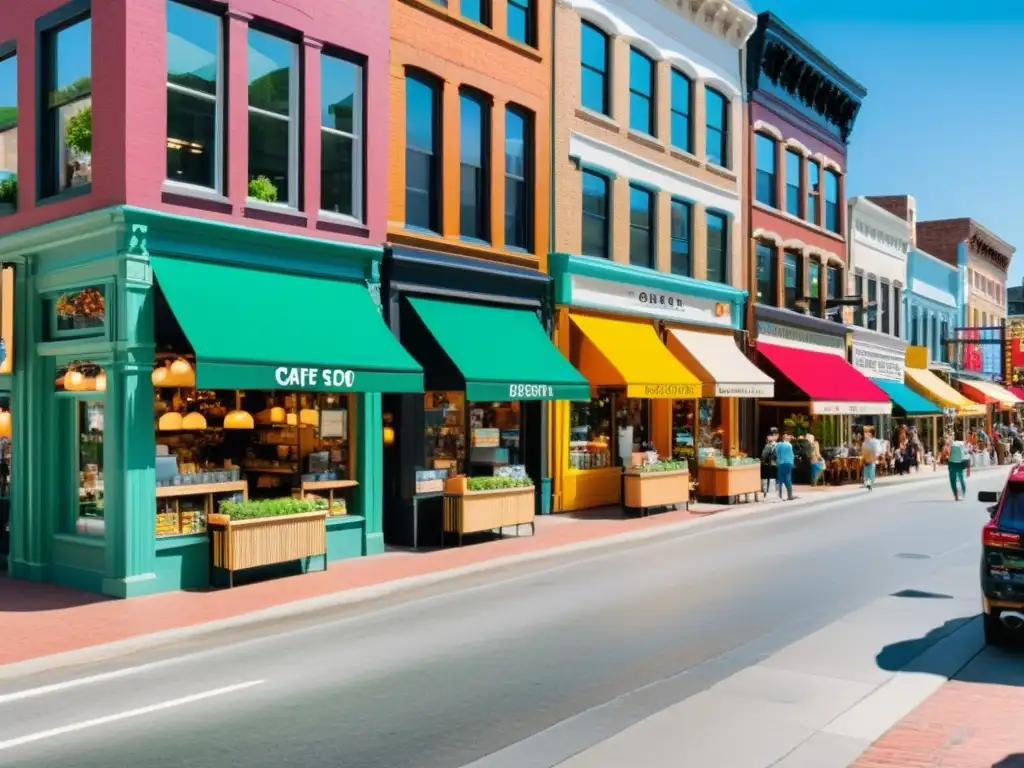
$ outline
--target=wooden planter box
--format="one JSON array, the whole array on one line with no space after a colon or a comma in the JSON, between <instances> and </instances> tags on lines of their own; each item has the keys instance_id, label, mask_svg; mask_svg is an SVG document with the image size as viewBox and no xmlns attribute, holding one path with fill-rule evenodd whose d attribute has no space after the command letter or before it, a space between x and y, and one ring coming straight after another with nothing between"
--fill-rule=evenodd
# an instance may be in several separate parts
<instances>
[{"instance_id":1,"label":"wooden planter box","mask_svg":"<svg viewBox=\"0 0 1024 768\"><path fill-rule=\"evenodd\" d=\"M516 526L527 524L531 525L531 533L535 532L535 486L481 491L466 491L459 493L446 493L444 499L443 522L443 532L458 534L461 547L463 534L497 530L507 527Z\"/></svg>"},{"instance_id":2,"label":"wooden planter box","mask_svg":"<svg viewBox=\"0 0 1024 768\"><path fill-rule=\"evenodd\" d=\"M624 475L624 507L639 510L641 515L646 514L650 508L675 506L679 504L687 504L689 500L689 471L684 470L642 472L635 470L625 470Z\"/></svg>"},{"instance_id":3,"label":"wooden planter box","mask_svg":"<svg viewBox=\"0 0 1024 768\"><path fill-rule=\"evenodd\" d=\"M225 515L213 514L208 516L207 523L210 534L212 566L229 571L229 585L233 587L233 573L239 570L288 562L323 555L325 570L327 561L326 510L284 516L233 521Z\"/></svg>"},{"instance_id":4,"label":"wooden planter box","mask_svg":"<svg viewBox=\"0 0 1024 768\"><path fill-rule=\"evenodd\" d=\"M761 464L748 464L743 465L723 467L702 466L698 468L698 487L700 496L714 499L725 498L730 502L740 496L748 497L752 493L756 502L758 493L762 493Z\"/></svg>"}]
</instances>

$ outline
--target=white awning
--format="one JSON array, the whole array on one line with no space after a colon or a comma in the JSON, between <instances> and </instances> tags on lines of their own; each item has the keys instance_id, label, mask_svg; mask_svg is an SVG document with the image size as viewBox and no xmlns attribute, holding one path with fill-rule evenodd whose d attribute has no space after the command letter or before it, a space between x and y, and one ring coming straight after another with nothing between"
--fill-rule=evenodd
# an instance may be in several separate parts
<instances>
[{"instance_id":1,"label":"white awning","mask_svg":"<svg viewBox=\"0 0 1024 768\"><path fill-rule=\"evenodd\" d=\"M668 346L684 365L702 380L704 397L746 397L771 399L774 395L774 381L749 360L742 352L731 335L672 329L668 335Z\"/></svg>"}]
</instances>

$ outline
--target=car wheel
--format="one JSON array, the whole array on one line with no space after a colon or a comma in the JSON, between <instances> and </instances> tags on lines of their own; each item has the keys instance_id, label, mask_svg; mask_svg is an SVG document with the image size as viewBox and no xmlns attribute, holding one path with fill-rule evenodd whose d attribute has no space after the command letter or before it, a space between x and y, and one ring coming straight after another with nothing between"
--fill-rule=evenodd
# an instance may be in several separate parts
<instances>
[{"instance_id":1,"label":"car wheel","mask_svg":"<svg viewBox=\"0 0 1024 768\"><path fill-rule=\"evenodd\" d=\"M998 617L988 613L984 613L983 617L984 637L987 644L996 646L1005 645L1008 639L1008 631L1005 626L1001 623Z\"/></svg>"}]
</instances>

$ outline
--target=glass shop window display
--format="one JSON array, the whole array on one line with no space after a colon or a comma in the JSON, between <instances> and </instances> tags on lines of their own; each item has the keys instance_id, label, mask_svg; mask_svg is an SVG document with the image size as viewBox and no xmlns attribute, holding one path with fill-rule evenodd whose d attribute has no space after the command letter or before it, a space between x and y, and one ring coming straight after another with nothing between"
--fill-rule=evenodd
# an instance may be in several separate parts
<instances>
[{"instance_id":1,"label":"glass shop window display","mask_svg":"<svg viewBox=\"0 0 1024 768\"><path fill-rule=\"evenodd\" d=\"M469 450L469 476L498 475L503 468L523 465L520 441L520 413L518 400L487 403L471 403L468 409L470 433Z\"/></svg>"},{"instance_id":2,"label":"glass shop window display","mask_svg":"<svg viewBox=\"0 0 1024 768\"><path fill-rule=\"evenodd\" d=\"M620 391L599 389L589 402L574 402L570 404L569 467L573 470L586 470L617 466L631 467L638 462L633 455L651 450L650 437L650 416L649 401L645 399L629 399Z\"/></svg>"}]
</instances>

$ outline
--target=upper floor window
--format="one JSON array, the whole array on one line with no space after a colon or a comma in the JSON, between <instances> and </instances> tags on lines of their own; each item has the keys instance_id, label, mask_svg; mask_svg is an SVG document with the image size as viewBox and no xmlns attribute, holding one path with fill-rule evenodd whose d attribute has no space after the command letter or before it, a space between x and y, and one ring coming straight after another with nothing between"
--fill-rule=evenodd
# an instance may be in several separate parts
<instances>
[{"instance_id":1,"label":"upper floor window","mask_svg":"<svg viewBox=\"0 0 1024 768\"><path fill-rule=\"evenodd\" d=\"M533 15L532 0L507 0L507 33L510 38L527 45L535 45L534 34L535 21Z\"/></svg>"},{"instance_id":2,"label":"upper floor window","mask_svg":"<svg viewBox=\"0 0 1024 768\"><path fill-rule=\"evenodd\" d=\"M582 245L581 250L583 255L605 258L609 258L609 200L610 182L608 178L602 175L584 170L581 174L582 182Z\"/></svg>"},{"instance_id":3,"label":"upper floor window","mask_svg":"<svg viewBox=\"0 0 1024 768\"><path fill-rule=\"evenodd\" d=\"M772 306L777 306L778 301L777 270L777 250L774 245L758 241L755 246L756 258L756 303Z\"/></svg>"},{"instance_id":4,"label":"upper floor window","mask_svg":"<svg viewBox=\"0 0 1024 768\"><path fill-rule=\"evenodd\" d=\"M919 346L920 339L919 318L919 309L917 305L911 306L910 319L910 343L914 346Z\"/></svg>"},{"instance_id":5,"label":"upper floor window","mask_svg":"<svg viewBox=\"0 0 1024 768\"><path fill-rule=\"evenodd\" d=\"M728 266L729 254L728 231L728 218L723 214L708 210L706 217L707 256L706 279L711 282L728 283Z\"/></svg>"},{"instance_id":6,"label":"upper floor window","mask_svg":"<svg viewBox=\"0 0 1024 768\"><path fill-rule=\"evenodd\" d=\"M461 91L460 99L460 234L464 237L482 241L489 241L489 130L488 107L482 95L468 91Z\"/></svg>"},{"instance_id":7,"label":"upper floor window","mask_svg":"<svg viewBox=\"0 0 1024 768\"><path fill-rule=\"evenodd\" d=\"M605 115L610 114L608 92L608 67L609 39L607 35L595 26L585 21L581 23L581 104L586 108Z\"/></svg>"},{"instance_id":8,"label":"upper floor window","mask_svg":"<svg viewBox=\"0 0 1024 768\"><path fill-rule=\"evenodd\" d=\"M786 252L784 256L784 307L794 311L798 309L797 304L803 297L802 280L801 257L797 254Z\"/></svg>"},{"instance_id":9,"label":"upper floor window","mask_svg":"<svg viewBox=\"0 0 1024 768\"><path fill-rule=\"evenodd\" d=\"M821 297L820 284L821 266L819 262L812 260L808 264L808 295L813 314L821 314Z\"/></svg>"},{"instance_id":10,"label":"upper floor window","mask_svg":"<svg viewBox=\"0 0 1024 768\"><path fill-rule=\"evenodd\" d=\"M653 235L654 223L653 196L651 192L643 188L631 185L629 189L630 197L630 264L648 267L654 267L654 239Z\"/></svg>"},{"instance_id":11,"label":"upper floor window","mask_svg":"<svg viewBox=\"0 0 1024 768\"><path fill-rule=\"evenodd\" d=\"M490 0L460 0L460 12L463 17L476 22L487 26L491 26L490 11Z\"/></svg>"},{"instance_id":12,"label":"upper floor window","mask_svg":"<svg viewBox=\"0 0 1024 768\"><path fill-rule=\"evenodd\" d=\"M18 169L17 141L18 131L17 96L17 55L13 54L0 61L0 204L16 204L16 187L12 188L4 182L12 179L16 181Z\"/></svg>"},{"instance_id":13,"label":"upper floor window","mask_svg":"<svg viewBox=\"0 0 1024 768\"><path fill-rule=\"evenodd\" d=\"M946 342L949 336L949 325L948 321L944 320L941 323L941 333L939 341L939 360L942 362L949 362L948 344Z\"/></svg>"},{"instance_id":14,"label":"upper floor window","mask_svg":"<svg viewBox=\"0 0 1024 768\"><path fill-rule=\"evenodd\" d=\"M248 32L248 149L250 196L267 202L278 203L297 208L299 204L299 113L298 46L286 40L250 28Z\"/></svg>"},{"instance_id":15,"label":"upper floor window","mask_svg":"<svg viewBox=\"0 0 1024 768\"><path fill-rule=\"evenodd\" d=\"M671 270L673 274L692 277L692 254L691 250L692 232L692 207L688 202L680 200L671 200L670 240L671 258Z\"/></svg>"},{"instance_id":16,"label":"upper floor window","mask_svg":"<svg viewBox=\"0 0 1024 768\"><path fill-rule=\"evenodd\" d=\"M902 304L901 291L899 287L895 285L892 288L893 292L892 335L901 339L901 316Z\"/></svg>"},{"instance_id":17,"label":"upper floor window","mask_svg":"<svg viewBox=\"0 0 1024 768\"><path fill-rule=\"evenodd\" d=\"M808 171L808 179L806 220L813 224L819 224L819 214L818 210L820 194L820 164L815 161L809 160L807 165Z\"/></svg>"},{"instance_id":18,"label":"upper floor window","mask_svg":"<svg viewBox=\"0 0 1024 768\"><path fill-rule=\"evenodd\" d=\"M825 225L828 230L839 234L841 225L840 216L839 191L839 177L834 171L826 170L825 175Z\"/></svg>"},{"instance_id":19,"label":"upper floor window","mask_svg":"<svg viewBox=\"0 0 1024 768\"><path fill-rule=\"evenodd\" d=\"M440 232L440 168L441 152L440 89L439 84L431 78L417 74L409 74L406 79L406 182L405 186L406 226L436 232Z\"/></svg>"},{"instance_id":20,"label":"upper floor window","mask_svg":"<svg viewBox=\"0 0 1024 768\"><path fill-rule=\"evenodd\" d=\"M729 103L725 96L710 86L705 86L706 127L706 153L708 162L724 167L729 167L730 161L728 150L728 140L729 128L728 111Z\"/></svg>"},{"instance_id":21,"label":"upper floor window","mask_svg":"<svg viewBox=\"0 0 1024 768\"><path fill-rule=\"evenodd\" d=\"M167 178L172 181L221 191L222 187L222 129L223 113L222 34L220 17L176 2L167 2Z\"/></svg>"},{"instance_id":22,"label":"upper floor window","mask_svg":"<svg viewBox=\"0 0 1024 768\"><path fill-rule=\"evenodd\" d=\"M878 284L876 279L869 278L867 282L868 299L867 322L867 328L874 330L879 330L878 323L879 314L877 303L878 302L877 291Z\"/></svg>"},{"instance_id":23,"label":"upper floor window","mask_svg":"<svg viewBox=\"0 0 1024 768\"><path fill-rule=\"evenodd\" d=\"M756 201L772 207L777 207L776 146L776 141L771 137L757 132L755 139L756 171Z\"/></svg>"},{"instance_id":24,"label":"upper floor window","mask_svg":"<svg viewBox=\"0 0 1024 768\"><path fill-rule=\"evenodd\" d=\"M862 274L856 274L854 277L854 296L860 299L864 299L864 278ZM865 315L865 311L860 305L855 309L854 316L854 324L859 326L866 327Z\"/></svg>"},{"instance_id":25,"label":"upper floor window","mask_svg":"<svg viewBox=\"0 0 1024 768\"><path fill-rule=\"evenodd\" d=\"M363 150L361 137L363 130L363 68L353 62L323 53L321 57L321 192L320 209L362 220Z\"/></svg>"},{"instance_id":26,"label":"upper floor window","mask_svg":"<svg viewBox=\"0 0 1024 768\"><path fill-rule=\"evenodd\" d=\"M505 123L505 243L507 247L529 250L531 246L533 212L532 208L533 156L532 115L524 110L511 106L506 108Z\"/></svg>"},{"instance_id":27,"label":"upper floor window","mask_svg":"<svg viewBox=\"0 0 1024 768\"><path fill-rule=\"evenodd\" d=\"M882 332L887 334L891 333L891 306L890 285L884 282L880 284L881 303L880 322L878 329Z\"/></svg>"},{"instance_id":28,"label":"upper floor window","mask_svg":"<svg viewBox=\"0 0 1024 768\"><path fill-rule=\"evenodd\" d=\"M833 267L826 267L826 295L824 303L827 316L837 322L842 322L842 311L840 307L833 307L830 312L829 304L829 300L834 299L842 298L841 286L841 269Z\"/></svg>"},{"instance_id":29,"label":"upper floor window","mask_svg":"<svg viewBox=\"0 0 1024 768\"><path fill-rule=\"evenodd\" d=\"M91 18L87 16L45 33L41 41L43 120L40 127L41 141L40 159L43 165L41 197L51 196L69 188L91 183L92 171L91 34Z\"/></svg>"},{"instance_id":30,"label":"upper floor window","mask_svg":"<svg viewBox=\"0 0 1024 768\"><path fill-rule=\"evenodd\" d=\"M671 73L670 120L670 141L673 146L687 152L692 152L692 134L690 118L692 103L692 82L687 76L678 70L672 69Z\"/></svg>"},{"instance_id":31,"label":"upper floor window","mask_svg":"<svg viewBox=\"0 0 1024 768\"><path fill-rule=\"evenodd\" d=\"M655 66L653 61L647 56L634 48L630 48L629 96L629 123L632 130L651 135L656 133L654 100L655 86Z\"/></svg>"},{"instance_id":32,"label":"upper floor window","mask_svg":"<svg viewBox=\"0 0 1024 768\"><path fill-rule=\"evenodd\" d=\"M803 156L795 150L787 149L785 153L786 193L785 209L787 213L799 217L801 213L802 166Z\"/></svg>"}]
</instances>

